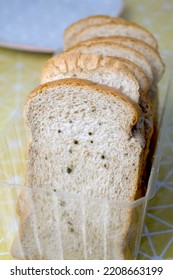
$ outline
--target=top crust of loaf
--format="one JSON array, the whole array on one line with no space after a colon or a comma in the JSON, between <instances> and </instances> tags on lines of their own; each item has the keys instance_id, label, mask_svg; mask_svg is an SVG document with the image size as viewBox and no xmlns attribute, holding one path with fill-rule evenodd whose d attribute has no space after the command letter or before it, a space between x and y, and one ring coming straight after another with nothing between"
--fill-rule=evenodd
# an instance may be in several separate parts
<instances>
[{"instance_id":1,"label":"top crust of loaf","mask_svg":"<svg viewBox=\"0 0 173 280\"><path fill-rule=\"evenodd\" d=\"M115 35L130 37L139 39L147 43L153 47L153 48L158 49L158 45L157 41L153 35L148 31L144 28L134 23L128 22L109 22L109 23L93 25L85 28L74 36L73 37L68 47L69 48L79 43L80 42L90 39L97 36L100 37L105 36L103 37L113 36L117 36Z\"/></svg>"},{"instance_id":2,"label":"top crust of loaf","mask_svg":"<svg viewBox=\"0 0 173 280\"><path fill-rule=\"evenodd\" d=\"M46 83L39 86L36 89L31 92L26 101L24 107L24 117L27 122L27 113L30 103L34 97L38 96L39 95L46 94L48 89L55 89L58 87L65 88L69 87L69 89L73 87L74 89L76 86L76 89L84 88L92 91L92 90L105 95L112 95L116 97L117 99L125 104L130 108L133 115L133 121L132 126L136 124L138 121L140 114L140 109L138 105L133 102L119 91L110 87L103 85L99 85L93 82L87 80L77 79L61 79L63 80L58 80Z\"/></svg>"},{"instance_id":3,"label":"top crust of loaf","mask_svg":"<svg viewBox=\"0 0 173 280\"><path fill-rule=\"evenodd\" d=\"M112 21L117 22L125 22L125 20L123 18L119 17L113 17L106 15L97 15L93 16L90 16L86 18L82 19L78 20L80 21L75 22L66 28L64 34L65 50L68 46L68 44L73 36L77 33L81 31L83 29L87 27L92 25L99 24L107 23Z\"/></svg>"}]
</instances>

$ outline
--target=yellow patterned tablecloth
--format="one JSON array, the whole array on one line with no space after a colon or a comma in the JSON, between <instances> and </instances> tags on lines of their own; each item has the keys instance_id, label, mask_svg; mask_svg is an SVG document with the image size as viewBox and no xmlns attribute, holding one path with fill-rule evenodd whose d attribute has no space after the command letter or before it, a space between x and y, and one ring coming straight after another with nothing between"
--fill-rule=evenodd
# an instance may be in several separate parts
<instances>
[{"instance_id":1,"label":"yellow patterned tablecloth","mask_svg":"<svg viewBox=\"0 0 173 280\"><path fill-rule=\"evenodd\" d=\"M173 259L173 115L172 120L170 119L168 132L165 136L165 144L159 176L158 186L158 190L155 196L149 204L143 230L139 254L137 259ZM50 55L46 54L40 54L4 49L0 49L0 103L1 107L0 112L0 133L7 127L11 118L17 109L22 106L25 99L28 94L39 82L39 77L41 68ZM155 35L158 40L161 52L165 58L166 65L171 65L173 60L173 0L144 0L140 1L134 0L125 0L125 9L123 16L128 19L136 22L146 27ZM6 248L2 231L0 230L0 259L11 259ZM173 106L173 97L170 106Z\"/></svg>"}]
</instances>

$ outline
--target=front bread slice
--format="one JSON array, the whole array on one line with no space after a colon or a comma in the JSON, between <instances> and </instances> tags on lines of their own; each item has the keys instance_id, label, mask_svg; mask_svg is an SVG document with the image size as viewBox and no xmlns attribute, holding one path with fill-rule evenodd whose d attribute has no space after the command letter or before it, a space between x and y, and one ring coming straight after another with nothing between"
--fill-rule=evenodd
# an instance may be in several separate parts
<instances>
[{"instance_id":1,"label":"front bread slice","mask_svg":"<svg viewBox=\"0 0 173 280\"><path fill-rule=\"evenodd\" d=\"M24 259L81 259L90 258L94 259L113 258L125 258L127 246L125 246L127 234L131 219L131 210L114 205L105 209L99 207L96 200L89 199L90 197L111 200L115 199L129 201L129 203L134 200L140 183L141 157L143 149L137 136L133 135L133 129L139 118L139 108L126 97L117 91L109 87L99 85L85 80L71 79L65 79L44 84L40 86L30 94L25 105L24 113L28 127L31 133L29 141L27 163L27 182L30 188L26 196L26 211L20 214L20 223L18 235L13 243L12 252L13 256ZM112 221L112 210L117 221ZM106 226L108 235L104 230ZM68 195L69 192L75 196Z\"/></svg>"}]
</instances>

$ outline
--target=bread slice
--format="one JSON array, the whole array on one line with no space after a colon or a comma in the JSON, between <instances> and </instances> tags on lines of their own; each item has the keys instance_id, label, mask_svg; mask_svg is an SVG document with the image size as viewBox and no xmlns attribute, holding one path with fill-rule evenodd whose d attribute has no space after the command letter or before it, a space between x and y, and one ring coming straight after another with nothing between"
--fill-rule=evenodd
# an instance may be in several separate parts
<instances>
[{"instance_id":1,"label":"bread slice","mask_svg":"<svg viewBox=\"0 0 173 280\"><path fill-rule=\"evenodd\" d=\"M142 55L137 51L129 47L125 46L121 44L117 44L108 42L109 43L96 42L98 43L90 43L92 44L86 46L81 44L77 45L73 48L67 51L70 52L91 53L94 53L99 54L105 56L113 56L125 59L127 59L135 64L142 69L142 70L148 78L150 82L151 85L153 81L153 77L150 64L147 61L143 55Z\"/></svg>"},{"instance_id":2,"label":"bread slice","mask_svg":"<svg viewBox=\"0 0 173 280\"><path fill-rule=\"evenodd\" d=\"M153 83L155 84L160 81L164 71L164 64L157 50L153 48L144 42L140 40L134 38L119 36L113 36L111 37L96 37L86 41L83 41L82 44L86 45L90 45L91 43L104 42L109 42L117 44L122 44L131 48L141 53L145 57L149 64L150 64L153 75Z\"/></svg>"},{"instance_id":3,"label":"bread slice","mask_svg":"<svg viewBox=\"0 0 173 280\"><path fill-rule=\"evenodd\" d=\"M130 61L127 59L116 57L111 57L112 64L114 64L114 61L119 61L125 65L133 74L136 78L139 84L139 86L142 92L147 93L150 87L150 82L148 78L145 74L141 69L141 68L131 61Z\"/></svg>"},{"instance_id":4,"label":"bread slice","mask_svg":"<svg viewBox=\"0 0 173 280\"><path fill-rule=\"evenodd\" d=\"M65 79L44 84L40 86L31 93L26 102L24 113L31 135L27 164L28 184L31 188L25 191L26 202L26 210L21 214L19 231L12 248L12 255L18 258L27 259L83 259L124 258L126 253L124 248L131 219L131 210L127 203L134 200L140 182L141 158L143 147L133 129L139 118L139 108L116 90L84 80L72 79ZM121 207L114 203L98 203L97 198L126 200L126 207ZM68 193L74 193L71 197ZM75 194L80 195L79 199ZM65 196L62 191L66 192Z\"/></svg>"},{"instance_id":5,"label":"bread slice","mask_svg":"<svg viewBox=\"0 0 173 280\"><path fill-rule=\"evenodd\" d=\"M127 67L121 62L114 59L112 61L111 57L105 57L100 55L92 54L85 54L75 52L77 53L62 53L58 55L53 57L47 61L42 70L41 77L41 83L44 83L65 78L75 78L86 79L100 84L104 84L118 89L124 94L126 95L135 102L139 104L139 86L138 82L135 77Z\"/></svg>"},{"instance_id":6,"label":"bread slice","mask_svg":"<svg viewBox=\"0 0 173 280\"><path fill-rule=\"evenodd\" d=\"M144 28L134 23L128 22L109 22L109 23L93 25L85 28L71 38L70 42L68 42L68 48L70 48L82 42L95 37L103 37L118 36L122 36L135 38L140 40L143 41L151 46L156 49L158 49L158 46L157 41L151 33Z\"/></svg>"},{"instance_id":7,"label":"bread slice","mask_svg":"<svg viewBox=\"0 0 173 280\"><path fill-rule=\"evenodd\" d=\"M66 28L64 34L64 48L67 49L69 48L71 40L73 39L74 35L75 35L85 28L94 25L108 23L113 21L116 22L123 22L126 20L120 17L113 17L106 15L96 15L94 16L90 16L86 18L82 19L78 20L80 21L75 22Z\"/></svg>"}]
</instances>

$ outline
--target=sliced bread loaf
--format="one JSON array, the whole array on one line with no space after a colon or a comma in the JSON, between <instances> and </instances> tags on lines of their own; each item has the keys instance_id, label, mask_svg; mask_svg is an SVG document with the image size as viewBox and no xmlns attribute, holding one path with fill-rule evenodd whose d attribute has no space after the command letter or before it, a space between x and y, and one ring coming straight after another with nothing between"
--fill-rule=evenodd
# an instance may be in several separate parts
<instances>
[{"instance_id":1,"label":"sliced bread loaf","mask_svg":"<svg viewBox=\"0 0 173 280\"><path fill-rule=\"evenodd\" d=\"M74 46L83 41L96 37L103 37L118 36L122 36L135 38L141 40L150 45L157 50L158 46L157 41L151 33L144 28L136 24L129 22L109 22L109 23L93 25L85 28L75 35L71 39L66 48L66 50L68 46L68 49Z\"/></svg>"},{"instance_id":2,"label":"sliced bread loaf","mask_svg":"<svg viewBox=\"0 0 173 280\"><path fill-rule=\"evenodd\" d=\"M117 43L122 44L129 47L134 49L141 53L146 59L149 63L151 67L153 75L153 83L155 84L160 81L164 71L164 64L157 50L153 48L149 45L142 41L134 38L119 36L114 36L110 37L96 37L86 41L83 41L82 44L89 45L92 43L103 42L109 42L117 44Z\"/></svg>"},{"instance_id":3,"label":"sliced bread loaf","mask_svg":"<svg viewBox=\"0 0 173 280\"><path fill-rule=\"evenodd\" d=\"M31 134L27 163L28 185L32 187L25 195L27 208L21 215L19 231L12 248L12 255L18 258L33 259L104 259L123 259L127 253L124 249L127 234L131 221L131 210L127 207L109 206L100 206L91 199L86 200L82 199L83 196L99 198L124 200L129 202L134 200L140 183L140 176L142 165L141 156L143 152L143 147L137 135L133 133L133 129L139 118L139 108L116 90L109 87L98 85L89 81L74 79L65 79L44 84L40 86L30 94L26 103L24 114ZM69 195L65 197L54 196L59 191L81 194L79 199L71 199Z\"/></svg>"}]
</instances>

